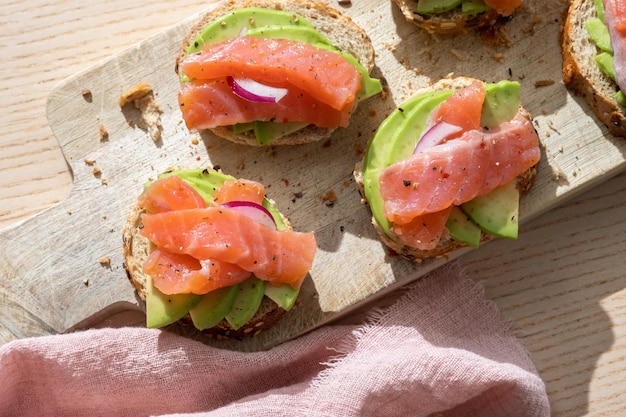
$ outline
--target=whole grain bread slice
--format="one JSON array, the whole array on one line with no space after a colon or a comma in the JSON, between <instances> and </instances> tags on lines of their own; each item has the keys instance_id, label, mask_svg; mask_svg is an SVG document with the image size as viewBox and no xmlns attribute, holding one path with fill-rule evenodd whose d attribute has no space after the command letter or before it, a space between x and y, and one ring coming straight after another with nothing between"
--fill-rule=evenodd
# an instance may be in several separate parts
<instances>
[{"instance_id":1,"label":"whole grain bread slice","mask_svg":"<svg viewBox=\"0 0 626 417\"><path fill-rule=\"evenodd\" d=\"M503 18L493 9L477 14L470 14L462 13L459 8L445 12L432 15L425 15L417 13L417 0L393 0L395 4L399 7L407 21L412 23L431 34L458 35L483 28L491 28Z\"/></svg>"},{"instance_id":2,"label":"whole grain bread slice","mask_svg":"<svg viewBox=\"0 0 626 417\"><path fill-rule=\"evenodd\" d=\"M617 103L614 96L618 88L616 83L600 70L595 60L599 50L590 38L584 24L590 19L598 17L592 0L573 0L567 9L561 36L562 53L563 57L562 76L564 83L567 87L583 96L599 120L606 125L610 133L619 137L626 137L626 109Z\"/></svg>"},{"instance_id":3,"label":"whole grain bread slice","mask_svg":"<svg viewBox=\"0 0 626 417\"><path fill-rule=\"evenodd\" d=\"M371 222L379 237L384 244L398 254L412 261L420 263L428 258L446 257L455 251L468 247L468 245L452 238L448 235L444 235L435 248L428 250L423 250L408 246L399 242L388 235L385 232L377 223L372 215ZM429 92L462 88L467 86L472 83L475 79L468 77L457 77L442 79L419 91L415 94L421 94ZM532 187L535 178L537 174L537 164L517 177L517 188L521 196L525 195ZM364 191L363 184L363 161L359 161L355 166L353 173L354 178L361 195L363 203L367 204L367 198ZM532 121L532 116L521 104L517 112L527 119ZM481 242L485 242L490 240L494 237L484 232L481 235Z\"/></svg>"},{"instance_id":4,"label":"whole grain bread slice","mask_svg":"<svg viewBox=\"0 0 626 417\"><path fill-rule=\"evenodd\" d=\"M179 64L184 58L189 47L199 33L207 24L224 15L234 10L249 7L255 7L288 11L299 15L305 18L339 50L351 54L371 73L375 65L375 51L368 34L347 15L323 2L304 0L230 0L200 17L199 21L193 25L188 34L183 41L176 62L176 71L178 72ZM313 142L328 138L337 128L323 128L309 125L304 128L286 135L272 142L272 145L295 145ZM216 135L232 141L236 143L257 146L256 138L252 132L246 132L235 134L230 127L217 127L210 130Z\"/></svg>"}]
</instances>

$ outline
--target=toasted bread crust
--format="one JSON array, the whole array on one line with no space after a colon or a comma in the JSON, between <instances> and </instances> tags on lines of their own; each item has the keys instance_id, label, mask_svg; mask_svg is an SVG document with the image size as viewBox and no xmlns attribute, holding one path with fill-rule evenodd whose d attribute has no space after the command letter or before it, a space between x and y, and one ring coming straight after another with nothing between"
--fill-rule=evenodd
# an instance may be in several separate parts
<instances>
[{"instance_id":1,"label":"toasted bread crust","mask_svg":"<svg viewBox=\"0 0 626 417\"><path fill-rule=\"evenodd\" d=\"M190 45L205 26L212 21L234 10L249 7L255 7L291 11L304 17L334 45L337 49L352 54L370 73L373 69L375 64L375 52L369 35L348 16L322 2L306 0L230 0L205 14L191 29L183 41L176 62L176 72L178 73L179 63L183 60ZM304 128L273 141L271 146L284 145L298 145L318 141L329 137L337 128L323 128L310 125ZM249 132L236 134L227 126L208 129L218 136L240 144L258 146L255 135Z\"/></svg>"},{"instance_id":2,"label":"toasted bread crust","mask_svg":"<svg viewBox=\"0 0 626 417\"><path fill-rule=\"evenodd\" d=\"M455 10L435 15L422 15L416 12L418 0L392 0L400 9L407 20L429 33L433 34L454 35L458 35L467 33L471 31L494 26L497 22L503 19L496 11L492 9L485 12L474 15L465 14Z\"/></svg>"},{"instance_id":3,"label":"toasted bread crust","mask_svg":"<svg viewBox=\"0 0 626 417\"><path fill-rule=\"evenodd\" d=\"M140 302L144 304L146 298L148 277L143 271L143 264L152 250L152 243L140 234L141 221L140 217L145 211L137 205L134 205L129 212L122 234L124 265L129 282L135 289ZM239 339L249 336L254 336L272 327L286 311L267 297L264 297L261 305L255 316L243 326L236 330L231 327L227 321L223 320L214 327L200 331L194 328L190 315L186 315L177 323L193 331L200 332L206 336L222 339ZM289 228L289 222L285 219L285 223Z\"/></svg>"},{"instance_id":4,"label":"toasted bread crust","mask_svg":"<svg viewBox=\"0 0 626 417\"><path fill-rule=\"evenodd\" d=\"M569 89L578 93L584 98L599 120L606 125L610 133L619 137L626 137L626 109L618 104L614 97L614 95L618 88L615 82L603 73L594 60L598 50L594 43L589 37L584 25L588 19L597 17L593 2L593 0L573 0L567 9L561 36L562 53L563 57L562 76L564 83Z\"/></svg>"},{"instance_id":5,"label":"toasted bread crust","mask_svg":"<svg viewBox=\"0 0 626 417\"><path fill-rule=\"evenodd\" d=\"M436 247L431 250L422 250L405 245L393 239L382 230L372 216L371 222L379 237L384 244L398 254L412 261L419 263L428 258L437 258L449 256L453 252L469 246L465 243L455 240L445 234ZM451 79L443 79L427 88L426 91L442 90L462 87L470 84L474 79L467 77L458 77ZM537 164L519 176L517 178L517 187L521 197L531 189L537 174ZM361 195L363 203L367 203L367 199L363 187L363 161L360 161L355 167L353 174ZM517 112L532 122L532 117L530 113L521 106ZM481 242L485 242L491 240L492 236L483 232L481 235Z\"/></svg>"}]
</instances>

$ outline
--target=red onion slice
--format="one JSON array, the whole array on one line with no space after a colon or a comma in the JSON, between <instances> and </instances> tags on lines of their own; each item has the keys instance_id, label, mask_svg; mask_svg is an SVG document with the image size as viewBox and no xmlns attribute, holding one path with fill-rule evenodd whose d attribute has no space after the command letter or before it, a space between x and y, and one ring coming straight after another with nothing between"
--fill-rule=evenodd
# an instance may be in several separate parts
<instances>
[{"instance_id":1,"label":"red onion slice","mask_svg":"<svg viewBox=\"0 0 626 417\"><path fill-rule=\"evenodd\" d=\"M227 79L228 84L234 93L235 94L243 99L254 102L276 103L282 99L288 92L287 88L279 88L263 84L248 78L236 78L229 76Z\"/></svg>"},{"instance_id":2,"label":"red onion slice","mask_svg":"<svg viewBox=\"0 0 626 417\"><path fill-rule=\"evenodd\" d=\"M276 229L276 224L274 219L270 212L263 206L254 202L244 201L233 201L222 204L222 206L236 211L250 218L256 222L264 225L273 229Z\"/></svg>"},{"instance_id":3,"label":"red onion slice","mask_svg":"<svg viewBox=\"0 0 626 417\"><path fill-rule=\"evenodd\" d=\"M451 136L458 133L462 132L463 128L446 122L437 122L423 133L414 150L415 153L421 152L433 146L440 144Z\"/></svg>"}]
</instances>

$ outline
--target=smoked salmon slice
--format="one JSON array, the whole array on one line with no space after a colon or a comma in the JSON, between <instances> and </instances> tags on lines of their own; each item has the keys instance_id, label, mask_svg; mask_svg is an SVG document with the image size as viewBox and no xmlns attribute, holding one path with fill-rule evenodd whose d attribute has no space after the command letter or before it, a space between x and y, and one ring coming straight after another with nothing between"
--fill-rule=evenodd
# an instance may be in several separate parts
<instances>
[{"instance_id":1,"label":"smoked salmon slice","mask_svg":"<svg viewBox=\"0 0 626 417\"><path fill-rule=\"evenodd\" d=\"M428 123L425 131L431 126L439 122L445 122L460 127L464 131L481 128L480 123L482 108L486 93L486 91L483 83L479 81L474 81L468 86L454 91L453 94L435 108L429 115Z\"/></svg>"},{"instance_id":2,"label":"smoked salmon slice","mask_svg":"<svg viewBox=\"0 0 626 417\"><path fill-rule=\"evenodd\" d=\"M176 254L186 254L200 260L210 259L234 264L262 279L274 284L288 284L298 289L311 267L316 250L316 241L313 233L303 233L292 231L277 231L258 223L244 215L228 208L218 207L206 207L208 208L173 211L154 214L142 214L141 219L143 226L140 233L161 249Z\"/></svg>"},{"instance_id":3,"label":"smoked salmon slice","mask_svg":"<svg viewBox=\"0 0 626 417\"><path fill-rule=\"evenodd\" d=\"M138 201L138 205L149 213L157 213L167 211L206 207L206 203L200 194L184 180L177 176L173 175L158 180L154 182L140 194Z\"/></svg>"},{"instance_id":4,"label":"smoked salmon slice","mask_svg":"<svg viewBox=\"0 0 626 417\"><path fill-rule=\"evenodd\" d=\"M384 169L380 176L381 195L384 201L384 213L389 220L397 224L407 224L420 215L442 211L452 205L459 205L509 182L537 163L540 159L539 140L532 124L529 120L518 114L510 121L490 130L480 129L467 131L460 137L426 149Z\"/></svg>"},{"instance_id":5,"label":"smoked salmon slice","mask_svg":"<svg viewBox=\"0 0 626 417\"><path fill-rule=\"evenodd\" d=\"M523 0L484 0L485 4L486 4L496 10L500 15L505 16L510 16L521 4Z\"/></svg>"},{"instance_id":6,"label":"smoked salmon slice","mask_svg":"<svg viewBox=\"0 0 626 417\"><path fill-rule=\"evenodd\" d=\"M252 274L235 265L215 260L205 260L201 261L190 256L170 253L157 247L149 256L143 266L143 271L152 277L154 286L164 294L181 294L186 293L203 294L222 287L233 285L242 282ZM207 206L206 202L195 189L184 180L175 175L156 180L139 196L138 205L149 213L158 213L199 208L203 208ZM236 192L240 191L240 199L252 196L253 192L247 191L243 197L238 184L245 184L245 190L254 190L254 195L261 191L264 195L264 187L258 183L247 180L227 180L223 192L233 197Z\"/></svg>"},{"instance_id":7,"label":"smoked salmon slice","mask_svg":"<svg viewBox=\"0 0 626 417\"><path fill-rule=\"evenodd\" d=\"M214 201L217 205L235 201L243 201L252 202L258 204L262 204L265 197L265 187L260 183L255 181L244 179L233 179L231 180L226 180L221 187L216 190L213 195Z\"/></svg>"},{"instance_id":8,"label":"smoked salmon slice","mask_svg":"<svg viewBox=\"0 0 626 417\"><path fill-rule=\"evenodd\" d=\"M394 224L391 228L392 232L400 242L408 246L416 248L420 250L431 250L435 248L439 242L448 232L445 226L453 206L448 207L448 208L438 212L424 214L416 217L406 224Z\"/></svg>"},{"instance_id":9,"label":"smoked salmon slice","mask_svg":"<svg viewBox=\"0 0 626 417\"><path fill-rule=\"evenodd\" d=\"M341 110L337 110L325 103L321 102L298 88L292 87L288 90L287 95L277 102L254 102L246 100L234 94L226 79L221 78L216 80L201 82L196 81L184 83L178 95L179 106L186 124L189 129L201 130L256 121L272 121L280 123L295 122L304 122L321 127L347 127L354 106L353 102Z\"/></svg>"},{"instance_id":10,"label":"smoked salmon slice","mask_svg":"<svg viewBox=\"0 0 626 417\"><path fill-rule=\"evenodd\" d=\"M228 76L250 79L275 86L294 87L307 93L316 99L337 110L342 110L355 101L357 93L361 85L361 77L357 69L340 54L318 48L309 44L286 39L275 39L241 36L217 43L205 45L204 51L187 56L181 63L181 70L191 79L206 81L224 78ZM283 85L275 85L278 81Z\"/></svg>"},{"instance_id":11,"label":"smoked salmon slice","mask_svg":"<svg viewBox=\"0 0 626 417\"><path fill-rule=\"evenodd\" d=\"M152 277L154 286L165 294L186 294L191 293L201 295L220 288L235 285L244 281L252 274L233 264L209 260L199 260L189 255L172 253L156 248L149 256L143 265L143 271Z\"/></svg>"}]
</instances>

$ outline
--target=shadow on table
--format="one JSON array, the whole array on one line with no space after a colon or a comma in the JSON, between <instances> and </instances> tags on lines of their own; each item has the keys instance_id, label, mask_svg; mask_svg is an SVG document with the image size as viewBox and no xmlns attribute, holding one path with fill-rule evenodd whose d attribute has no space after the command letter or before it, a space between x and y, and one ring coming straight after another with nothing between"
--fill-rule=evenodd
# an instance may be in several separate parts
<instances>
[{"instance_id":1,"label":"shadow on table","mask_svg":"<svg viewBox=\"0 0 626 417\"><path fill-rule=\"evenodd\" d=\"M626 261L616 247L616 241L606 236L626 236L626 215L623 210L626 199L626 186L623 174L566 204L547 213L523 227L518 241L495 241L478 250L467 255L462 261L471 277L484 283L487 298L495 300L504 320L511 322L514 333L529 351L539 374L545 383L552 407L553 416L584 416L590 409L590 392L592 380L597 387L599 377L611 378L599 363L601 356L610 351L615 339L611 317L602 306L610 303L609 298L626 288Z\"/></svg>"}]
</instances>

